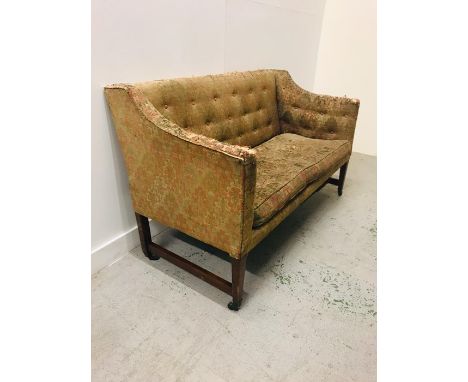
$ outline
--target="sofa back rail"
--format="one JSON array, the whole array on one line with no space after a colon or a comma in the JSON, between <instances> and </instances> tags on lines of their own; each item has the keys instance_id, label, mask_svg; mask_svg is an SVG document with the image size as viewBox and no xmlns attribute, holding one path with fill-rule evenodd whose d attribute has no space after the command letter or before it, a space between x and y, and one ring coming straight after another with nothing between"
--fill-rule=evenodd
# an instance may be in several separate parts
<instances>
[{"instance_id":1,"label":"sofa back rail","mask_svg":"<svg viewBox=\"0 0 468 382\"><path fill-rule=\"evenodd\" d=\"M154 81L135 84L162 115L183 128L219 141L239 145L253 147L264 142L279 133L279 127L278 114L276 106L276 91L275 76L272 71L257 71L253 72L235 73L223 75L176 79L163 81Z\"/></svg>"}]
</instances>

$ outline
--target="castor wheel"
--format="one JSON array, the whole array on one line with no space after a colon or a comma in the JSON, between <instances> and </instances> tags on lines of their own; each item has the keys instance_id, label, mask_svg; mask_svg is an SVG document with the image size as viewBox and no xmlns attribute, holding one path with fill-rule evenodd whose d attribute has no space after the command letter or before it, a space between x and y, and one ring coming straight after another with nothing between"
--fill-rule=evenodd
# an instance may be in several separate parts
<instances>
[{"instance_id":1,"label":"castor wheel","mask_svg":"<svg viewBox=\"0 0 468 382\"><path fill-rule=\"evenodd\" d=\"M233 301L232 301L228 303L228 307L230 310L237 311L240 309L240 303L236 303Z\"/></svg>"},{"instance_id":2,"label":"castor wheel","mask_svg":"<svg viewBox=\"0 0 468 382\"><path fill-rule=\"evenodd\" d=\"M147 258L151 260L158 260L161 258L158 256L148 255Z\"/></svg>"},{"instance_id":3,"label":"castor wheel","mask_svg":"<svg viewBox=\"0 0 468 382\"><path fill-rule=\"evenodd\" d=\"M142 248L144 255L150 260L160 260L158 259L161 257L157 256L152 255L150 251L146 249Z\"/></svg>"}]
</instances>

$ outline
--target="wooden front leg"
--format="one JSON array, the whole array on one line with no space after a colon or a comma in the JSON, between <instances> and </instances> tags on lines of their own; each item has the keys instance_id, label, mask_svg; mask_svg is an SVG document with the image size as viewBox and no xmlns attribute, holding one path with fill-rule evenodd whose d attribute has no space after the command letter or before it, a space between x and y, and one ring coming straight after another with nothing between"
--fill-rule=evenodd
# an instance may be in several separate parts
<instances>
[{"instance_id":1,"label":"wooden front leg","mask_svg":"<svg viewBox=\"0 0 468 382\"><path fill-rule=\"evenodd\" d=\"M135 213L139 234L140 241L143 253L145 254L145 256L152 260L157 260L160 258L151 254L150 247L150 243L152 243L151 233L148 218L142 215Z\"/></svg>"},{"instance_id":2,"label":"wooden front leg","mask_svg":"<svg viewBox=\"0 0 468 382\"><path fill-rule=\"evenodd\" d=\"M245 275L247 254L239 259L231 258L232 268L232 293L233 301L228 304L228 308L235 311L239 310L242 300L244 280Z\"/></svg>"},{"instance_id":3,"label":"wooden front leg","mask_svg":"<svg viewBox=\"0 0 468 382\"><path fill-rule=\"evenodd\" d=\"M345 164L340 167L340 170L338 184L338 195L341 196L342 194L347 171L348 165L349 162L346 162Z\"/></svg>"}]
</instances>

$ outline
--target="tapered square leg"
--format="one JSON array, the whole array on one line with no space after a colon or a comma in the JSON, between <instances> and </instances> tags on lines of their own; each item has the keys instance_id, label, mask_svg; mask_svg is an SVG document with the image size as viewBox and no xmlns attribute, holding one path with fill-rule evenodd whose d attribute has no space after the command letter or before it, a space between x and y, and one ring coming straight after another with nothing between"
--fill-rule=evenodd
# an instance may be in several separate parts
<instances>
[{"instance_id":1,"label":"tapered square leg","mask_svg":"<svg viewBox=\"0 0 468 382\"><path fill-rule=\"evenodd\" d=\"M152 240L148 218L142 215L135 213L139 234L140 241L143 253L145 254L145 256L152 260L158 260L159 257L152 255L150 251L149 246Z\"/></svg>"},{"instance_id":2,"label":"tapered square leg","mask_svg":"<svg viewBox=\"0 0 468 382\"><path fill-rule=\"evenodd\" d=\"M228 304L228 308L235 311L239 310L242 301L243 293L244 278L245 274L246 266L247 254L239 259L231 258L232 268L232 293L233 301Z\"/></svg>"},{"instance_id":3,"label":"tapered square leg","mask_svg":"<svg viewBox=\"0 0 468 382\"><path fill-rule=\"evenodd\" d=\"M339 179L338 184L338 195L341 196L342 194L348 166L348 163L350 162L346 162L345 164L340 167Z\"/></svg>"}]
</instances>

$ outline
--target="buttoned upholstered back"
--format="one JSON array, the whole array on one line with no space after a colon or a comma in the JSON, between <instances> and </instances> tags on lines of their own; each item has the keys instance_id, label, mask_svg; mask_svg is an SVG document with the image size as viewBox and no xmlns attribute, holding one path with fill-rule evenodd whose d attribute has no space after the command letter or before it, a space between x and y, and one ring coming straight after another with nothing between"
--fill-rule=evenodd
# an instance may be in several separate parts
<instances>
[{"instance_id":1,"label":"buttoned upholstered back","mask_svg":"<svg viewBox=\"0 0 468 382\"><path fill-rule=\"evenodd\" d=\"M159 112L165 117L181 127L191 131L226 143L244 146L254 147L270 139L280 133L277 107L275 75L274 71L266 70L197 77L145 82L134 85L140 89Z\"/></svg>"}]
</instances>

